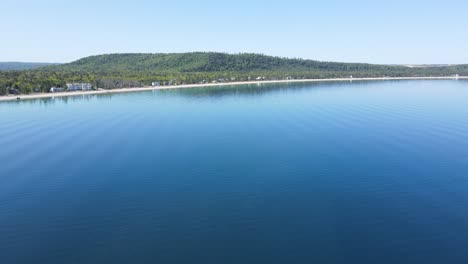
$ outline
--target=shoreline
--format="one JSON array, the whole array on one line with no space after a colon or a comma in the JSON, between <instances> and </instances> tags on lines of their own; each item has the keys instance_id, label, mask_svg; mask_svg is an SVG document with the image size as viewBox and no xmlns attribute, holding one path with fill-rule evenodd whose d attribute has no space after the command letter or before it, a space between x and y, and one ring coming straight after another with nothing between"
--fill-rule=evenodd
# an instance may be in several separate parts
<instances>
[{"instance_id":1,"label":"shoreline","mask_svg":"<svg viewBox=\"0 0 468 264\"><path fill-rule=\"evenodd\" d=\"M50 93L33 94L25 95L14 95L0 96L0 102L5 101L16 101L18 97L22 100L27 100L45 98L91 95L135 92L156 90L179 89L213 87L239 85L259 84L288 83L315 82L333 82L356 81L377 81L400 80L468 80L468 76L462 76L456 77L450 76L448 77L385 77L363 78L339 78L317 79L305 79L283 80L246 81L238 82L215 83L199 84L191 84L168 86L149 86L133 88L121 88L105 90L81 91Z\"/></svg>"}]
</instances>

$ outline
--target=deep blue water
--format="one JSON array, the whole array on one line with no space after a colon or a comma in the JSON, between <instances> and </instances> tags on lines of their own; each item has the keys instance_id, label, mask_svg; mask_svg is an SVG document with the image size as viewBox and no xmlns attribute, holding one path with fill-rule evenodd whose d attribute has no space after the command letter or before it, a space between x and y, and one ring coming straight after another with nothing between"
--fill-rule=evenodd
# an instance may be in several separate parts
<instances>
[{"instance_id":1,"label":"deep blue water","mask_svg":"<svg viewBox=\"0 0 468 264\"><path fill-rule=\"evenodd\" d=\"M259 85L160 91L0 103L0 263L347 263L468 263L468 81L403 81Z\"/></svg>"}]
</instances>

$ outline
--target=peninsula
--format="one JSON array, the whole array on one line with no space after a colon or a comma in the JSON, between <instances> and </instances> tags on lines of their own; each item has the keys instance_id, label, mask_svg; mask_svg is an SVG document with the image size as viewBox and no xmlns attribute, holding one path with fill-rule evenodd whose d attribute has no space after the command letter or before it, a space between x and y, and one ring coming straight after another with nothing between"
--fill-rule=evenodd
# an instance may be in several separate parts
<instances>
[{"instance_id":1,"label":"peninsula","mask_svg":"<svg viewBox=\"0 0 468 264\"><path fill-rule=\"evenodd\" d=\"M418 67L403 65L380 65L360 63L350 63L326 62L293 58L286 58L269 56L258 54L234 54L207 52L195 52L191 53L153 54L112 54L93 56L81 59L71 63L55 65L46 65L37 68L21 70L0 70L0 100L10 100L17 97L26 98L49 96L58 96L74 94L104 93L116 89L120 92L128 91L135 91L135 88L148 89L184 88L211 85L224 85L267 82L363 80L413 79L430 78L463 78L468 75L468 65L431 65Z\"/></svg>"}]
</instances>

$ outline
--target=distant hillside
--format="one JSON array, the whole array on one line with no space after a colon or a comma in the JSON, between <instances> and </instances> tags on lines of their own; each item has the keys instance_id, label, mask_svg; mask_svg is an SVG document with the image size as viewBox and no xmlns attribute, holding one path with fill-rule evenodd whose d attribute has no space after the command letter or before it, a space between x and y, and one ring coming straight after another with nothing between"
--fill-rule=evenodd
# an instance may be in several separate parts
<instances>
[{"instance_id":1,"label":"distant hillside","mask_svg":"<svg viewBox=\"0 0 468 264\"><path fill-rule=\"evenodd\" d=\"M101 74L112 74L119 73L123 75L149 75L158 76L162 74L187 75L206 73L236 73L236 75L251 74L262 74L279 78L287 76L298 78L306 78L347 77L351 75L358 77L393 76L422 76L433 75L438 76L456 74L468 74L468 65L432 65L416 67L410 67L402 65L380 65L361 63L350 63L328 62L291 58L276 57L257 54L232 54L208 52L195 52L191 53L157 54L110 54L87 57L71 63L43 69L60 72L97 72Z\"/></svg>"},{"instance_id":2,"label":"distant hillside","mask_svg":"<svg viewBox=\"0 0 468 264\"><path fill-rule=\"evenodd\" d=\"M258 54L236 54L195 52L195 53L157 54L111 54L87 57L71 63L58 66L53 70L65 70L82 71L84 70L113 72L117 71L174 72L244 72L267 71L307 71L316 70L327 71L378 70L393 70L398 68L398 66L393 66L375 65L359 63L347 63L325 62L310 60L285 58L269 56Z\"/></svg>"},{"instance_id":3,"label":"distant hillside","mask_svg":"<svg viewBox=\"0 0 468 264\"><path fill-rule=\"evenodd\" d=\"M402 65L378 65L358 63L323 62L319 61L268 56L259 54L233 54L206 52L194 52L192 53L158 54L112 54L87 57L68 64L53 65L25 71L6 71L0 72L0 87L16 87L23 92L28 92L38 87L41 91L46 91L53 86L63 86L68 82L85 82L90 83L95 87L109 89L123 87L136 87L148 85L155 81L163 85L191 83L238 81L254 80L260 77L265 80L340 78L352 76L357 77L402 77L425 76L451 76L456 74L468 76L468 65L442 66L433 65L426 67L410 67Z\"/></svg>"},{"instance_id":4,"label":"distant hillside","mask_svg":"<svg viewBox=\"0 0 468 264\"><path fill-rule=\"evenodd\" d=\"M53 65L57 65L58 64L50 63L40 63L20 62L0 62L0 71L19 70L26 70L33 69L41 67Z\"/></svg>"}]
</instances>

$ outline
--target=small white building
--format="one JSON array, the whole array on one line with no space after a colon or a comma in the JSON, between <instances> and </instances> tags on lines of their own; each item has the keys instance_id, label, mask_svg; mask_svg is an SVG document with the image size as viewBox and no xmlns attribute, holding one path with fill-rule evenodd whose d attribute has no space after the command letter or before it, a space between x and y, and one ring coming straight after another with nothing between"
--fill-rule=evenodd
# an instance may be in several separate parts
<instances>
[{"instance_id":1,"label":"small white building","mask_svg":"<svg viewBox=\"0 0 468 264\"><path fill-rule=\"evenodd\" d=\"M156 82L152 82L152 86L154 87L155 86L160 86L161 85L160 82L154 81Z\"/></svg>"},{"instance_id":2,"label":"small white building","mask_svg":"<svg viewBox=\"0 0 468 264\"><path fill-rule=\"evenodd\" d=\"M64 88L58 87L54 87L50 88L50 91L51 93L62 92L64 91Z\"/></svg>"},{"instance_id":3,"label":"small white building","mask_svg":"<svg viewBox=\"0 0 468 264\"><path fill-rule=\"evenodd\" d=\"M69 91L87 91L92 89L92 85L88 83L69 83L67 84L66 84L68 92Z\"/></svg>"}]
</instances>

